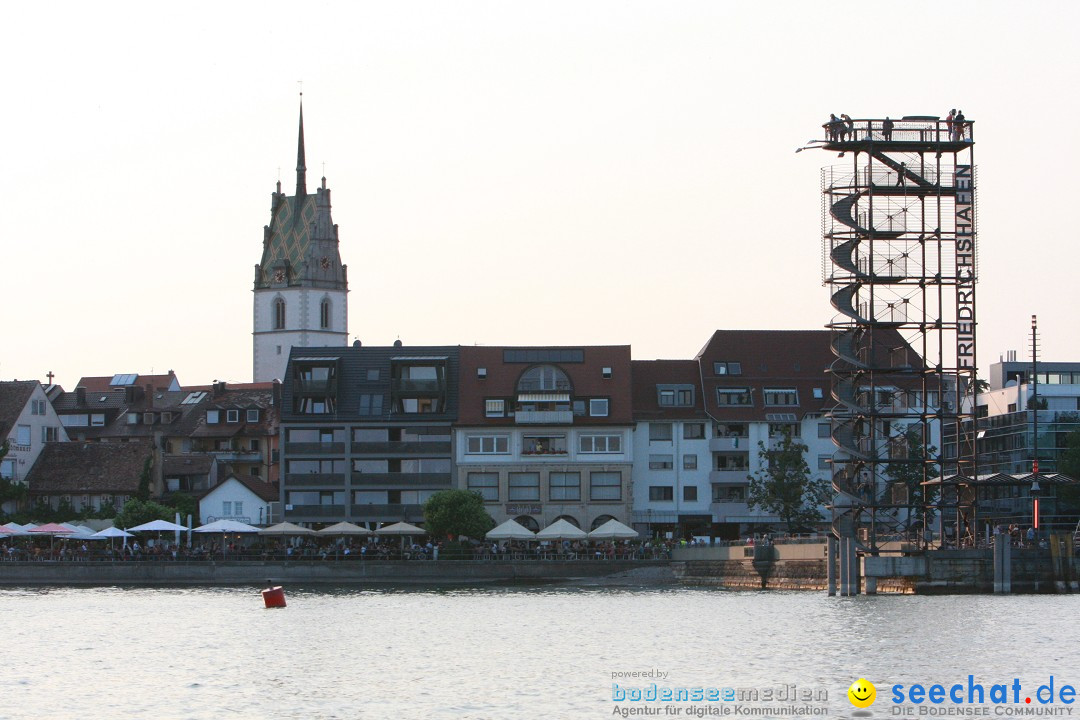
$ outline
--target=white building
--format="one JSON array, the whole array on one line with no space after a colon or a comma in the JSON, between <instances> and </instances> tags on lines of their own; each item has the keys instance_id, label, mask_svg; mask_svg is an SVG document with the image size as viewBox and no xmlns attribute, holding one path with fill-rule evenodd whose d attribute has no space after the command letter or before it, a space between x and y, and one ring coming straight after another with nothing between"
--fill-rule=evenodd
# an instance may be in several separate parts
<instances>
[{"instance_id":1,"label":"white building","mask_svg":"<svg viewBox=\"0 0 1080 720\"><path fill-rule=\"evenodd\" d=\"M0 477L17 482L24 482L46 442L68 442L68 436L59 418L40 383L36 381L0 381L0 442L8 442L8 452L0 462Z\"/></svg>"},{"instance_id":2,"label":"white building","mask_svg":"<svg viewBox=\"0 0 1080 720\"><path fill-rule=\"evenodd\" d=\"M271 515L271 506L278 498L278 489L258 479L241 476L232 475L205 493L199 500L199 513L202 525L219 520L227 519L255 525L266 525L276 521Z\"/></svg>"}]
</instances>

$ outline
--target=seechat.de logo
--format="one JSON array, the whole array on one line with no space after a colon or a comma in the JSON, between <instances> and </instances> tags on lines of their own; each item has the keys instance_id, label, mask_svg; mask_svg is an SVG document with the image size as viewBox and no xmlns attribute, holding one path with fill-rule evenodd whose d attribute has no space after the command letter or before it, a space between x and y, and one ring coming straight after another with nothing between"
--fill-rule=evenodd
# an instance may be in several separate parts
<instances>
[{"instance_id":1,"label":"seechat.de logo","mask_svg":"<svg viewBox=\"0 0 1080 720\"><path fill-rule=\"evenodd\" d=\"M847 693L849 701L857 708L866 708L873 704L876 698L876 690L875 686L864 678L860 678L850 686Z\"/></svg>"}]
</instances>

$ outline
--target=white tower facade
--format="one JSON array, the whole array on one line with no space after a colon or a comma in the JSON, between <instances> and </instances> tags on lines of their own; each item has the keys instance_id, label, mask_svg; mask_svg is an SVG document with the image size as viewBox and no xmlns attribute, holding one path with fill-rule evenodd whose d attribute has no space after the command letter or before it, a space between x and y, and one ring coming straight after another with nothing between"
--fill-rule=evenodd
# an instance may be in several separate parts
<instances>
[{"instance_id":1,"label":"white tower facade","mask_svg":"<svg viewBox=\"0 0 1080 720\"><path fill-rule=\"evenodd\" d=\"M324 176L314 195L307 193L303 117L301 105L299 131L296 194L288 197L281 190L281 182L272 196L272 216L270 225L264 227L262 260L255 268L253 320L253 378L256 383L283 379L291 347L346 346L348 341L347 268L340 262L338 228L332 221L330 193Z\"/></svg>"}]
</instances>

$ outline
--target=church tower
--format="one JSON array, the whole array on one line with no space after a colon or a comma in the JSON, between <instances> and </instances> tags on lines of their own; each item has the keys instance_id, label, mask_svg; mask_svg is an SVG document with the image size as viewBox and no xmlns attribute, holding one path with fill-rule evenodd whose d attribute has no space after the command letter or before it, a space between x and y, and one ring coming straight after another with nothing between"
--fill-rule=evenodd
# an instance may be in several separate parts
<instances>
[{"instance_id":1,"label":"church tower","mask_svg":"<svg viewBox=\"0 0 1080 720\"><path fill-rule=\"evenodd\" d=\"M265 226L261 262L255 266L253 332L253 374L255 383L283 379L291 346L346 346L348 339L347 308L347 273L339 254L338 227L332 222L330 193L324 176L314 195L307 193L302 100L299 123L296 190L294 196L285 196L279 182L272 196L271 223Z\"/></svg>"}]
</instances>

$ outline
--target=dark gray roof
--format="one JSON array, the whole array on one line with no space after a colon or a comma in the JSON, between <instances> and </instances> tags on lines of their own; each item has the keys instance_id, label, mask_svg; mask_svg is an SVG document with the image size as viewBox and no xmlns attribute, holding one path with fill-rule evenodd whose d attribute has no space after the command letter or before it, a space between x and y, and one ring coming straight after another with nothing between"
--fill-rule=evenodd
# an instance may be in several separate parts
<instances>
[{"instance_id":1,"label":"dark gray roof","mask_svg":"<svg viewBox=\"0 0 1080 720\"><path fill-rule=\"evenodd\" d=\"M293 347L291 351L290 359L282 389L281 418L283 422L340 420L381 422L394 421L423 423L456 421L458 413L459 346L442 346L366 347L350 346L314 348ZM411 414L391 413L391 360L411 359L444 358L447 369L446 409L440 413ZM338 369L337 414L318 416L293 413L293 369L295 361L305 359L336 359ZM383 394L381 415L359 415L361 395ZM368 380L368 370L379 370L378 380Z\"/></svg>"},{"instance_id":2,"label":"dark gray roof","mask_svg":"<svg viewBox=\"0 0 1080 720\"><path fill-rule=\"evenodd\" d=\"M27 477L30 495L96 493L133 494L138 490L139 482L146 460L153 456L150 445L139 443L60 442L46 444Z\"/></svg>"},{"instance_id":3,"label":"dark gray roof","mask_svg":"<svg viewBox=\"0 0 1080 720\"><path fill-rule=\"evenodd\" d=\"M39 383L35 381L5 381L0 383L0 444L7 437L29 400L35 388Z\"/></svg>"}]
</instances>

